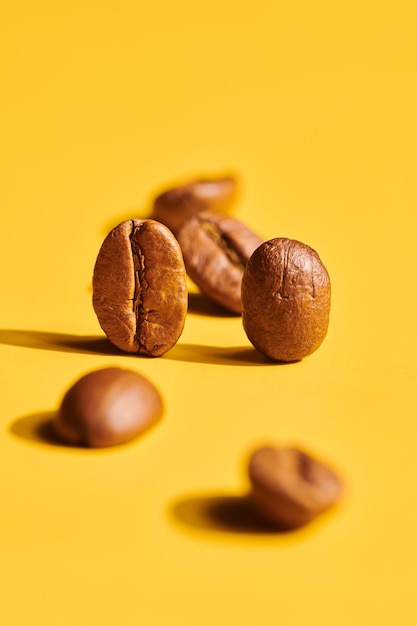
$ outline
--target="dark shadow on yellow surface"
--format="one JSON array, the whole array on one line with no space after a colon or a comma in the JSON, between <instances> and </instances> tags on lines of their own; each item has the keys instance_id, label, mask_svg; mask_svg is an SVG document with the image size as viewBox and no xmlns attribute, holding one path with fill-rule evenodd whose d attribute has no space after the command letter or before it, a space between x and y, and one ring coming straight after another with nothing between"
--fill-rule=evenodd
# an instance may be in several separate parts
<instances>
[{"instance_id":1,"label":"dark shadow on yellow surface","mask_svg":"<svg viewBox=\"0 0 417 626\"><path fill-rule=\"evenodd\" d=\"M150 358L143 355L132 354L123 352L113 345L106 337L92 336L80 336L62 333L31 330L7 329L0 329L0 344L10 345L19 347L75 353L117 356L131 358ZM236 347L219 347L195 344L189 344L178 342L172 349L161 358L178 361L209 364L256 365L283 365L269 360L252 347L248 346Z\"/></svg>"},{"instance_id":2,"label":"dark shadow on yellow surface","mask_svg":"<svg viewBox=\"0 0 417 626\"><path fill-rule=\"evenodd\" d=\"M51 411L47 412L46 411L29 415L19 418L12 423L10 427L10 431L14 436L27 441L39 444L39 443L48 445L69 448L73 446L66 444L59 439L54 430L53 425L53 421L56 416L56 412Z\"/></svg>"},{"instance_id":3,"label":"dark shadow on yellow surface","mask_svg":"<svg viewBox=\"0 0 417 626\"><path fill-rule=\"evenodd\" d=\"M248 494L242 495L194 495L182 498L174 503L169 510L169 514L175 522L188 529L225 533L259 535L287 535L296 532L282 529L269 525L256 514Z\"/></svg>"},{"instance_id":4,"label":"dark shadow on yellow surface","mask_svg":"<svg viewBox=\"0 0 417 626\"><path fill-rule=\"evenodd\" d=\"M289 365L289 363L275 362L269 359L260 353L253 347L249 346L233 347L225 347L183 343L179 342L162 358L168 359L189 362L211 364L229 365L264 366L270 366Z\"/></svg>"},{"instance_id":5,"label":"dark shadow on yellow surface","mask_svg":"<svg viewBox=\"0 0 417 626\"><path fill-rule=\"evenodd\" d=\"M107 338L96 336L83 336L61 333L31 330L9 329L0 329L0 343L20 347L57 351L92 354L115 355L124 354L110 343Z\"/></svg>"},{"instance_id":6,"label":"dark shadow on yellow surface","mask_svg":"<svg viewBox=\"0 0 417 626\"><path fill-rule=\"evenodd\" d=\"M238 318L240 315L229 311L214 302L202 293L198 292L189 292L188 297L188 313L203 316L227 318Z\"/></svg>"},{"instance_id":7,"label":"dark shadow on yellow surface","mask_svg":"<svg viewBox=\"0 0 417 626\"><path fill-rule=\"evenodd\" d=\"M92 336L83 336L52 332L30 330L8 329L0 329L0 344L28 348L75 353L115 356L148 360L149 356L123 352L113 345L106 337ZM267 366L288 365L292 363L274 362L269 359L250 346L234 347L224 347L183 343L179 341L170 351L161 357L156 357L177 361L208 364L235 365L258 365Z\"/></svg>"},{"instance_id":8,"label":"dark shadow on yellow surface","mask_svg":"<svg viewBox=\"0 0 417 626\"><path fill-rule=\"evenodd\" d=\"M94 448L82 445L69 444L64 441L56 434L53 423L56 416L56 411L45 411L27 415L17 419L9 426L9 432L15 437L28 443L38 445L44 445L64 449L71 451L83 452L87 454L96 454L109 453L122 450L136 443L137 439L118 445L98 448Z\"/></svg>"}]
</instances>

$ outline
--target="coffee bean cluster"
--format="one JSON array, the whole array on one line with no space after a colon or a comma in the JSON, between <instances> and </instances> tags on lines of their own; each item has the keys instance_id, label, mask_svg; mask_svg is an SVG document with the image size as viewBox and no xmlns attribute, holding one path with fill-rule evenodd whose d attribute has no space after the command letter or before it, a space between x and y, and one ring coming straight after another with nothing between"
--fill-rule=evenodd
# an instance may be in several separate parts
<instances>
[{"instance_id":1,"label":"coffee bean cluster","mask_svg":"<svg viewBox=\"0 0 417 626\"><path fill-rule=\"evenodd\" d=\"M175 346L184 328L188 305L187 275L203 294L232 314L241 315L244 330L253 346L268 359L279 362L298 361L314 352L321 344L327 332L330 309L330 281L328 273L316 251L301 242L281 237L267 241L229 213L236 197L236 180L233 176L196 180L164 191L155 198L150 218L125 220L108 233L99 251L93 273L93 306L100 325L110 342L122 351L149 357L161 357ZM84 375L65 393L55 423L56 433L70 444L98 447L117 445L136 438L160 419L164 408L161 396L152 383L138 373L118 368L107 368ZM341 490L341 481L332 470L305 452L297 449L268 446L254 452L248 466L254 508L266 522L285 529L303 526L338 500Z\"/></svg>"},{"instance_id":2,"label":"coffee bean cluster","mask_svg":"<svg viewBox=\"0 0 417 626\"><path fill-rule=\"evenodd\" d=\"M236 194L236 182L231 176L210 180L199 180L162 192L154 201L151 218L126 220L111 230L102 245L95 264L93 279L93 305L100 324L108 339L121 350L149 356L162 356L176 344L184 327L188 302L186 278L187 274L206 296L232 313L242 315L243 326L248 338L257 350L271 360L284 362L300 360L315 351L321 344L327 332L330 312L330 281L328 273L315 250L298 241L285 238L275 238L267 241L229 213Z\"/></svg>"}]
</instances>

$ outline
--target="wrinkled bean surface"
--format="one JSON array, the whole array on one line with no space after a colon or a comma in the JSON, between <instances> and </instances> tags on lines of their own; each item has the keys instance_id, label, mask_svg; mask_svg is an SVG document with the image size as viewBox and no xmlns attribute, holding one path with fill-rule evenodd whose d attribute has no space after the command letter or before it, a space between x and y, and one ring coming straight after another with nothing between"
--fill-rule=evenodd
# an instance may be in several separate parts
<instances>
[{"instance_id":1,"label":"wrinkled bean surface","mask_svg":"<svg viewBox=\"0 0 417 626\"><path fill-rule=\"evenodd\" d=\"M219 215L211 211L207 211L197 215L186 222L178 232L177 237L181 247L187 272L190 277L201 290L216 303L234 313L241 313L242 308L241 291L241 284L245 265L255 249L262 243L262 239L254 233L240 221L230 216Z\"/></svg>"},{"instance_id":2,"label":"wrinkled bean surface","mask_svg":"<svg viewBox=\"0 0 417 626\"><path fill-rule=\"evenodd\" d=\"M329 321L331 292L329 275L318 255L312 248L298 241L285 238L275 238L262 244L254 253L247 263L242 281L243 326L249 339L258 350L273 360L282 361L296 361L312 353L320 346L326 335Z\"/></svg>"},{"instance_id":3,"label":"wrinkled bean surface","mask_svg":"<svg viewBox=\"0 0 417 626\"><path fill-rule=\"evenodd\" d=\"M104 240L96 261L93 277L93 306L100 324L110 341L123 351L136 353L149 356L161 356L174 346L181 334L184 326L188 303L188 297L185 268L180 248L174 236L166 226L154 220L139 220L135 219L123 222L114 228Z\"/></svg>"}]
</instances>

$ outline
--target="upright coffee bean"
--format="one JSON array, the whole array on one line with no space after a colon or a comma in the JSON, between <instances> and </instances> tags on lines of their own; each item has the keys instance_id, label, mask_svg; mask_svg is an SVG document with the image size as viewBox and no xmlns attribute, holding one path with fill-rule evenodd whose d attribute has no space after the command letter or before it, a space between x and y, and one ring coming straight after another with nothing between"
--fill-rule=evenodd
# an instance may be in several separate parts
<instances>
[{"instance_id":1,"label":"upright coffee bean","mask_svg":"<svg viewBox=\"0 0 417 626\"><path fill-rule=\"evenodd\" d=\"M255 249L262 243L262 239L241 222L233 217L217 214L211 211L207 211L197 215L185 222L177 234L182 251L187 272L190 277L200 289L204 293L215 302L232 312L239 314L242 310L241 293L241 283L245 265Z\"/></svg>"},{"instance_id":2,"label":"upright coffee bean","mask_svg":"<svg viewBox=\"0 0 417 626\"><path fill-rule=\"evenodd\" d=\"M161 356L173 347L180 337L184 326L188 303L188 297L185 268L179 244L169 229L158 221L133 219L121 223L112 230L103 242L96 261L93 277L93 306L101 326L110 341L123 351L150 356Z\"/></svg>"},{"instance_id":3,"label":"upright coffee bean","mask_svg":"<svg viewBox=\"0 0 417 626\"><path fill-rule=\"evenodd\" d=\"M273 360L282 361L292 361L299 360L315 351L321 344L327 332L330 312L330 280L327 271L316 252L308 246L298 241L284 238L276 238L262 244L253 254L246 266L242 282L243 325L249 339L258 350Z\"/></svg>"},{"instance_id":4,"label":"upright coffee bean","mask_svg":"<svg viewBox=\"0 0 417 626\"><path fill-rule=\"evenodd\" d=\"M222 213L227 213L234 201L236 193L237 183L235 178L230 176L216 178L196 180L184 185L178 186L161 193L154 202L152 217L168 226L175 235L183 223L195 215L206 210L211 210Z\"/></svg>"}]
</instances>

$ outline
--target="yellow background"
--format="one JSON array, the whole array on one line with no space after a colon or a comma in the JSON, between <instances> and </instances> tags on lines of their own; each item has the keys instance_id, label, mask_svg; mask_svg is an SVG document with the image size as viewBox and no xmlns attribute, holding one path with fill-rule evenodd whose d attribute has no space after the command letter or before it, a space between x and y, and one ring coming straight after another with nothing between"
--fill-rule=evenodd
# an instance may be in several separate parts
<instances>
[{"instance_id":1,"label":"yellow background","mask_svg":"<svg viewBox=\"0 0 417 626\"><path fill-rule=\"evenodd\" d=\"M416 149L417 140L416 21L412 2L237 0L190 1L94 0L18 2L1 9L1 107L0 498L0 622L6 626L169 625L291 625L415 624L417 559L416 427ZM268 364L250 347L239 318L219 315L195 295L181 340L164 358L150 360L118 354L105 342L91 305L91 274L98 250L109 229L124 218L145 216L156 192L180 178L214 174L233 170L240 178L240 196L234 214L267 238L285 236L301 240L317 250L331 275L333 294L330 329L321 349L301 363L284 366ZM258 532L227 515L217 520L215 507L233 508L247 488L246 460L254 446L269 440L301 445L328 460L342 473L347 487L342 504L302 531L283 535ZM130 367L148 376L163 393L166 409L162 423L132 445L105 451L76 450L54 445L39 434L39 426L54 413L66 388L83 373L108 364Z\"/></svg>"}]
</instances>

